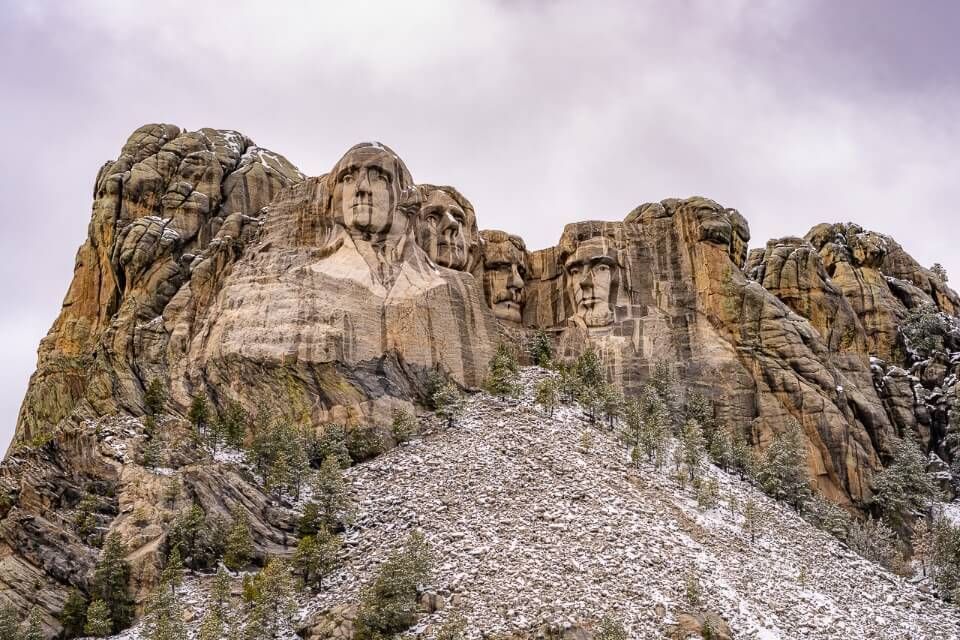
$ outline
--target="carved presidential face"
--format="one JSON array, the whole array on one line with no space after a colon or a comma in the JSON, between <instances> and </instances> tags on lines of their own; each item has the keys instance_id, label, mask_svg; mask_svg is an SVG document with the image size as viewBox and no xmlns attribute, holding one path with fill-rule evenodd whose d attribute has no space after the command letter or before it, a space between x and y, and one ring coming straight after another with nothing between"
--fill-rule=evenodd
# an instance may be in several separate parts
<instances>
[{"instance_id":1,"label":"carved presidential face","mask_svg":"<svg viewBox=\"0 0 960 640\"><path fill-rule=\"evenodd\" d=\"M400 176L395 175L396 160L391 153L381 147L369 146L354 149L347 153L336 166L332 206L334 214L342 219L344 226L349 230L369 234L384 233L390 230L400 191Z\"/></svg>"},{"instance_id":2,"label":"carved presidential face","mask_svg":"<svg viewBox=\"0 0 960 640\"><path fill-rule=\"evenodd\" d=\"M484 290L488 303L498 319L516 323L521 323L524 300L524 286L527 275L527 260L525 248L521 239L501 232L490 234L484 233Z\"/></svg>"},{"instance_id":3,"label":"carved presidential face","mask_svg":"<svg viewBox=\"0 0 960 640\"><path fill-rule=\"evenodd\" d=\"M417 226L417 242L437 265L457 270L466 270L470 268L471 256L475 254L479 241L475 217L469 206L460 202L443 188L431 190L420 208Z\"/></svg>"},{"instance_id":4,"label":"carved presidential face","mask_svg":"<svg viewBox=\"0 0 960 640\"><path fill-rule=\"evenodd\" d=\"M609 325L613 320L612 298L615 286L619 280L619 268L616 258L616 251L605 238L592 238L579 244L576 250L564 260L564 269L567 279L567 286L575 311L575 318L588 327L599 327Z\"/></svg>"}]
</instances>

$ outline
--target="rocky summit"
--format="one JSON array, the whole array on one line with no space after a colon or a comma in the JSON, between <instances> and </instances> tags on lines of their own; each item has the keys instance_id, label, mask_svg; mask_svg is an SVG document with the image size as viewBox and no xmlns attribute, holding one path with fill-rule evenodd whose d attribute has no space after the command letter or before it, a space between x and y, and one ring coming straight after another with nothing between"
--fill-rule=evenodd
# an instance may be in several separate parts
<instances>
[{"instance_id":1,"label":"rocky summit","mask_svg":"<svg viewBox=\"0 0 960 640\"><path fill-rule=\"evenodd\" d=\"M161 577L172 520L194 504L209 518L244 516L252 531L253 561L292 555L303 505L277 499L254 466L194 447L187 422L203 424L195 400L205 398L212 422L233 414L268 415L317 434L333 423L357 433L390 423L398 410L424 416L438 376L471 393L483 384L500 345L509 345L529 365L528 346L545 335L560 362L596 352L605 378L624 398L638 398L657 368L666 366L686 397L706 397L715 419L761 453L797 423L812 489L858 517L870 510L873 478L891 463L900 440L916 441L949 488L956 444L950 437L960 352L960 300L941 272L925 269L891 238L850 223L827 223L751 250L748 221L736 210L700 196L641 204L619 221L583 221L563 227L556 246L534 251L508 230L484 230L472 203L455 187L418 183L397 153L377 142L354 145L321 177L307 177L286 159L234 131L155 124L139 128L94 180L92 216L60 314L39 347L38 362L18 418L15 438L0 469L0 600L41 616L45 635L62 633L61 614L71 589L89 592L101 550L77 530L78 513L95 521L84 528L122 536L138 615ZM350 636L359 587L406 529L422 529L438 562L415 633L432 635L456 599L475 632L591 635L591 619L615 611L638 638L691 630L754 638L955 638L956 613L786 512L778 512L757 544L745 542L735 508L699 512L662 477L641 473L611 435L598 432L593 448L573 445L584 429L571 410L547 421L525 400L504 404L476 394L459 426L440 430L347 471L358 513L343 535L349 558L320 596L301 602L298 631L309 638ZM694 567L704 576L705 606L680 607L683 573ZM929 349L909 328L921 314L939 321L938 349ZM714 469L722 489L741 503L752 489ZM163 464L144 464L140 453L154 437L165 443ZM151 409L148 390L156 383L165 391L162 413ZM210 582L197 573L187 585Z\"/></svg>"}]
</instances>

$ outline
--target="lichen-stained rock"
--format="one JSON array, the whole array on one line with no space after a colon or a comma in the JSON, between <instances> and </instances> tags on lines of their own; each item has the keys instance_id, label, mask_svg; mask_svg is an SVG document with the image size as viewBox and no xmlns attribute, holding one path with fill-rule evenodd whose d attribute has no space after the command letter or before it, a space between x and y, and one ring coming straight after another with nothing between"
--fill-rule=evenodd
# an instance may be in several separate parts
<instances>
[{"instance_id":1,"label":"lichen-stained rock","mask_svg":"<svg viewBox=\"0 0 960 640\"><path fill-rule=\"evenodd\" d=\"M140 330L160 314L190 276L190 261L207 250L231 215L254 216L284 187L300 182L304 176L283 157L260 148L238 132L209 129L189 133L169 124L144 125L129 138L117 160L103 165L94 186L94 202L88 237L78 252L73 279L60 314L39 350L38 364L18 419L16 440L29 439L48 430L76 410L90 417L121 409L135 412L139 408L145 372L156 374L163 371L164 363L144 358L142 353L163 351L149 342L164 338L153 331Z\"/></svg>"},{"instance_id":2,"label":"lichen-stained rock","mask_svg":"<svg viewBox=\"0 0 960 640\"><path fill-rule=\"evenodd\" d=\"M742 272L750 232L739 213L702 197L642 205L629 214L625 223L587 222L566 225L558 246L533 253L524 316L527 326L549 326L559 333L561 353L572 357L591 344L598 349L610 377L629 395L636 394L657 361L675 362L688 390L702 392L715 400L719 419L735 428L751 428L753 442L764 448L792 417L801 423L807 436L810 470L820 490L838 502L868 498L867 476L878 467L894 433L875 390L862 334L844 338L844 330L824 338L814 326ZM857 331L857 319L837 291L804 302L826 318L830 306L844 310L850 331ZM811 246L800 279L824 279Z\"/></svg>"},{"instance_id":3,"label":"lichen-stained rock","mask_svg":"<svg viewBox=\"0 0 960 640\"><path fill-rule=\"evenodd\" d=\"M865 329L869 354L903 365L905 355L898 350L897 328L909 309L926 304L934 304L947 314L956 315L960 307L957 294L950 289L934 274L921 266L912 258L890 237L866 230L852 223L838 224L823 224L815 226L805 237L819 252L831 283L845 296Z\"/></svg>"}]
</instances>

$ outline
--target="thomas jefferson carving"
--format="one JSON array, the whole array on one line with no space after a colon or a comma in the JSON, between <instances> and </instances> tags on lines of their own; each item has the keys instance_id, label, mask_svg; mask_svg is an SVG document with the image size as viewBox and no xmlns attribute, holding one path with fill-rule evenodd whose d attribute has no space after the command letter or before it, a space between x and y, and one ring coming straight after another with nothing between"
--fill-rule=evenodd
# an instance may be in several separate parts
<instances>
[{"instance_id":1,"label":"thomas jefferson carving","mask_svg":"<svg viewBox=\"0 0 960 640\"><path fill-rule=\"evenodd\" d=\"M418 189L421 202L416 224L416 234L418 243L435 263L441 266L462 271L471 271L479 259L479 235L473 206L453 187L438 187L431 185L420 185Z\"/></svg>"}]
</instances>

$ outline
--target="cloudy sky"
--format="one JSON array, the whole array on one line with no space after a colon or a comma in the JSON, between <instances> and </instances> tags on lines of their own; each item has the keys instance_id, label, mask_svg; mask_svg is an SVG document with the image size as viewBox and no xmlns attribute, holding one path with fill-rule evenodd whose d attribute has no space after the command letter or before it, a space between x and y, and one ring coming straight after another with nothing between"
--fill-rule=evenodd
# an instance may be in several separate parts
<instances>
[{"instance_id":1,"label":"cloudy sky","mask_svg":"<svg viewBox=\"0 0 960 640\"><path fill-rule=\"evenodd\" d=\"M359 140L380 139L402 155L417 181L455 185L475 203L481 227L509 229L537 249L555 242L564 223L584 219L618 219L640 202L700 194L739 209L750 221L756 246L775 236L801 235L817 222L851 220L894 236L924 264L940 261L960 280L960 255L954 250L960 198L960 87L959 2L764 0L537 2L504 1L328 2L36 2L0 0L0 191L4 210L0 268L0 446L9 439L40 341L58 312L89 218L93 180L102 162L115 157L129 133L144 122L169 122L190 130L205 126L235 129L287 157L310 176L326 172L345 149Z\"/></svg>"}]
</instances>

